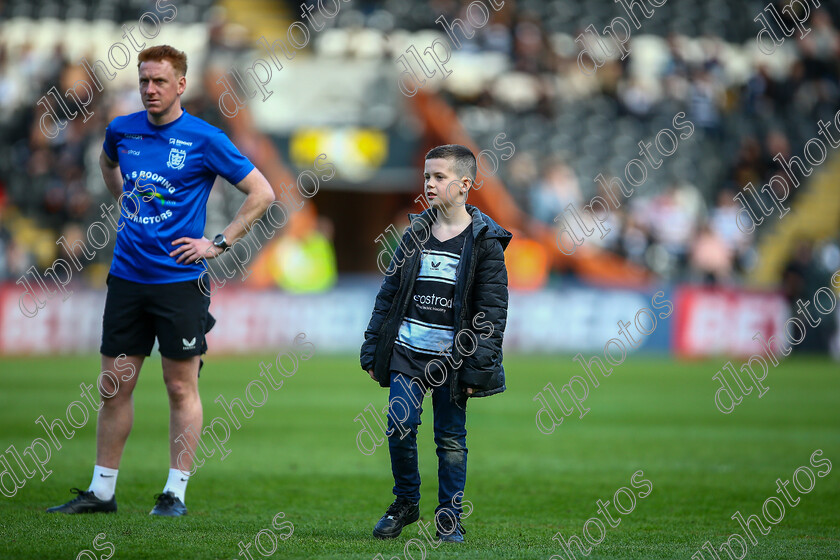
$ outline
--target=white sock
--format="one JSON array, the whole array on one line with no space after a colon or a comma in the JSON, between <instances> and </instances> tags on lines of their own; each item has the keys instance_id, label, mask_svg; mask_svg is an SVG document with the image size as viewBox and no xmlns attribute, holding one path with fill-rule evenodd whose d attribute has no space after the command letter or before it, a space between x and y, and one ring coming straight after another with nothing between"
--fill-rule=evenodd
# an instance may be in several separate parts
<instances>
[{"instance_id":1,"label":"white sock","mask_svg":"<svg viewBox=\"0 0 840 560\"><path fill-rule=\"evenodd\" d=\"M112 469L95 464L94 468L92 482L88 490L93 492L97 498L104 501L108 501L114 496L117 477L118 473L118 469Z\"/></svg>"},{"instance_id":2,"label":"white sock","mask_svg":"<svg viewBox=\"0 0 840 560\"><path fill-rule=\"evenodd\" d=\"M171 492L185 504L185 493L190 475L183 472L177 468L170 468L168 478L162 493Z\"/></svg>"}]
</instances>

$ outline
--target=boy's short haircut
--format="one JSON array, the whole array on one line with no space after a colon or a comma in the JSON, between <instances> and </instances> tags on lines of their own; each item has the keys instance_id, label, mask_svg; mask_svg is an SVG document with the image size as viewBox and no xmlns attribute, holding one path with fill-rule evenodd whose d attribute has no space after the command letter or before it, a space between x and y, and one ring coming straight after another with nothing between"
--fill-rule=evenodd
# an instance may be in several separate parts
<instances>
[{"instance_id":1,"label":"boy's short haircut","mask_svg":"<svg viewBox=\"0 0 840 560\"><path fill-rule=\"evenodd\" d=\"M178 76L185 76L187 71L187 57L185 53L174 48L168 45L160 45L151 47L145 49L138 54L138 69L143 62L151 61L158 62L166 60L169 61Z\"/></svg>"},{"instance_id":2,"label":"boy's short haircut","mask_svg":"<svg viewBox=\"0 0 840 560\"><path fill-rule=\"evenodd\" d=\"M477 164L475 156L471 150L465 146L456 144L449 144L436 147L432 149L426 154L425 159L446 159L451 161L451 168L458 178L466 176L475 181L476 176Z\"/></svg>"}]
</instances>

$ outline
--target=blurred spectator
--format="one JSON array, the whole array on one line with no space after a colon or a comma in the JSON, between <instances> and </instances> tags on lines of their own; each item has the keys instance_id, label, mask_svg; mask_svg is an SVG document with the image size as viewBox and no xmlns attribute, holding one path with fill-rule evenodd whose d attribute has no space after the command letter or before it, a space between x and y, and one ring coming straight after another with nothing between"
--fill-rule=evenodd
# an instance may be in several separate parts
<instances>
[{"instance_id":1,"label":"blurred spectator","mask_svg":"<svg viewBox=\"0 0 840 560\"><path fill-rule=\"evenodd\" d=\"M689 260L690 269L699 276L703 283L712 285L724 283L730 280L733 270L733 253L722 237L707 223L703 223L693 240Z\"/></svg>"},{"instance_id":2,"label":"blurred spectator","mask_svg":"<svg viewBox=\"0 0 840 560\"><path fill-rule=\"evenodd\" d=\"M670 186L663 192L655 197L643 208L655 242L662 247L679 267L684 266L692 237L699 218L704 209L702 198L695 187L688 184Z\"/></svg>"},{"instance_id":3,"label":"blurred spectator","mask_svg":"<svg viewBox=\"0 0 840 560\"><path fill-rule=\"evenodd\" d=\"M713 137L718 138L722 131L720 110L722 108L724 93L722 84L714 80L712 74L706 70L700 70L693 76L689 96L689 108L688 117L699 128L705 131Z\"/></svg>"},{"instance_id":4,"label":"blurred spectator","mask_svg":"<svg viewBox=\"0 0 840 560\"><path fill-rule=\"evenodd\" d=\"M652 241L649 231L644 224L637 221L636 214L631 213L624 222L620 237L618 241L620 248L619 253L626 257L632 262L638 265L646 265L645 258Z\"/></svg>"},{"instance_id":5,"label":"blurred spectator","mask_svg":"<svg viewBox=\"0 0 840 560\"><path fill-rule=\"evenodd\" d=\"M831 286L831 279L836 270L836 258L826 258L825 254L837 253L837 246L830 242L819 250L815 250L814 243L808 240L801 240L796 245L782 275L782 290L790 306L791 317L797 317L797 301L810 302L818 289ZM804 341L794 346L794 351L801 352L827 351L836 328L836 316L829 314L824 316L813 312L814 308L811 303L810 309L814 316L820 318L819 324L807 326ZM825 267L826 261L831 261L830 268Z\"/></svg>"},{"instance_id":6,"label":"blurred spectator","mask_svg":"<svg viewBox=\"0 0 840 560\"><path fill-rule=\"evenodd\" d=\"M762 149L760 144L756 138L752 136L746 136L741 139L741 143L731 173L731 177L733 184L738 186L738 188L749 183L760 184L765 174L765 167L767 164L763 159Z\"/></svg>"},{"instance_id":7,"label":"blurred spectator","mask_svg":"<svg viewBox=\"0 0 840 560\"><path fill-rule=\"evenodd\" d=\"M808 289L813 282L811 279L812 274L813 252L813 244L809 241L803 240L798 242L789 260L784 269L781 284L782 292L791 307L793 307L796 300L806 296L809 299Z\"/></svg>"},{"instance_id":8,"label":"blurred spectator","mask_svg":"<svg viewBox=\"0 0 840 560\"><path fill-rule=\"evenodd\" d=\"M753 237L744 233L736 226L736 213L740 207L735 203L733 190L722 190L718 195L717 202L709 216L709 225L713 232L721 239L741 267Z\"/></svg>"},{"instance_id":9,"label":"blurred spectator","mask_svg":"<svg viewBox=\"0 0 840 560\"><path fill-rule=\"evenodd\" d=\"M621 239L626 218L623 205L616 207L612 198L603 184L599 184L597 195L608 204L605 210L598 200L593 206L594 216L590 215L592 211L586 210L587 215L584 221L595 224L594 219L601 225L590 238L590 242L594 245L620 253L622 252L622 246ZM601 228L605 231L609 230L606 236L602 238Z\"/></svg>"},{"instance_id":10,"label":"blurred spectator","mask_svg":"<svg viewBox=\"0 0 840 560\"><path fill-rule=\"evenodd\" d=\"M529 198L535 185L539 179L539 171L536 159L532 153L522 150L518 150L508 163L508 180L506 185L514 198L522 207L531 208L531 201Z\"/></svg>"},{"instance_id":11,"label":"blurred spectator","mask_svg":"<svg viewBox=\"0 0 840 560\"><path fill-rule=\"evenodd\" d=\"M570 204L574 204L576 208L580 209L582 205L582 197L577 178L574 172L563 159L554 159L547 162L542 179L538 181L531 192L530 203L532 215L545 223L552 224L557 216Z\"/></svg>"}]
</instances>

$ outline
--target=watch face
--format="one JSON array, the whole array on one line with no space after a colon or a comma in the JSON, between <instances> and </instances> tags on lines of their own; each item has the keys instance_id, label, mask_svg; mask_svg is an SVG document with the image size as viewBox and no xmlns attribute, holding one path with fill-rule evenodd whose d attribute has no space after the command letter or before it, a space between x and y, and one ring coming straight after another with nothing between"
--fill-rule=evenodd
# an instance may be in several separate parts
<instances>
[{"instance_id":1,"label":"watch face","mask_svg":"<svg viewBox=\"0 0 840 560\"><path fill-rule=\"evenodd\" d=\"M218 246L219 247L223 247L226 245L226 241L224 235L222 234L218 234L214 239L214 245Z\"/></svg>"}]
</instances>

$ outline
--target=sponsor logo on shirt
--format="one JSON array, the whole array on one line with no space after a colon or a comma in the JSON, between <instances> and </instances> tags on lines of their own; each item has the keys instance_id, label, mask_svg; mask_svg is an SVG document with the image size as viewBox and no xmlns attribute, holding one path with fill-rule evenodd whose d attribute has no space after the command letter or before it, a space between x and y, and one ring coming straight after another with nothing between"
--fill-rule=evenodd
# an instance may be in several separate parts
<instances>
[{"instance_id":1,"label":"sponsor logo on shirt","mask_svg":"<svg viewBox=\"0 0 840 560\"><path fill-rule=\"evenodd\" d=\"M124 137L129 139L142 140L143 140L143 136L138 134L125 134Z\"/></svg>"},{"instance_id":2,"label":"sponsor logo on shirt","mask_svg":"<svg viewBox=\"0 0 840 560\"><path fill-rule=\"evenodd\" d=\"M137 171L133 171L130 176L126 173L125 179L126 181L137 180L144 180L156 182L167 188L168 192L172 193L176 192L174 186L163 176L151 171L142 170L138 173Z\"/></svg>"},{"instance_id":3,"label":"sponsor logo on shirt","mask_svg":"<svg viewBox=\"0 0 840 560\"><path fill-rule=\"evenodd\" d=\"M415 294L413 298L416 303L420 305L447 308L452 308L453 298L447 298L435 295L425 295Z\"/></svg>"},{"instance_id":4,"label":"sponsor logo on shirt","mask_svg":"<svg viewBox=\"0 0 840 560\"><path fill-rule=\"evenodd\" d=\"M171 145L180 146L191 146L194 144L191 142L185 141L178 139L174 138L170 138L169 140L169 144Z\"/></svg>"},{"instance_id":5,"label":"sponsor logo on shirt","mask_svg":"<svg viewBox=\"0 0 840 560\"><path fill-rule=\"evenodd\" d=\"M131 150L121 149L118 151L123 154L140 156L140 151L135 150Z\"/></svg>"},{"instance_id":6,"label":"sponsor logo on shirt","mask_svg":"<svg viewBox=\"0 0 840 560\"><path fill-rule=\"evenodd\" d=\"M159 215L153 216L140 216L128 214L127 218L133 222L146 225L159 223L164 221L172 216L172 210L167 210Z\"/></svg>"},{"instance_id":7,"label":"sponsor logo on shirt","mask_svg":"<svg viewBox=\"0 0 840 560\"><path fill-rule=\"evenodd\" d=\"M186 155L186 150L180 150L176 148L172 148L169 154L169 158L167 162L167 166L173 169L179 170L183 168L185 163Z\"/></svg>"},{"instance_id":8,"label":"sponsor logo on shirt","mask_svg":"<svg viewBox=\"0 0 840 560\"><path fill-rule=\"evenodd\" d=\"M154 192L154 197L158 200L160 204L165 206L170 205L168 206L173 206L177 203L173 200L166 200L162 194L156 192L155 194Z\"/></svg>"}]
</instances>

